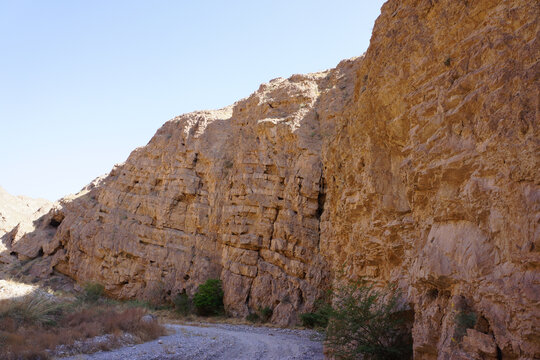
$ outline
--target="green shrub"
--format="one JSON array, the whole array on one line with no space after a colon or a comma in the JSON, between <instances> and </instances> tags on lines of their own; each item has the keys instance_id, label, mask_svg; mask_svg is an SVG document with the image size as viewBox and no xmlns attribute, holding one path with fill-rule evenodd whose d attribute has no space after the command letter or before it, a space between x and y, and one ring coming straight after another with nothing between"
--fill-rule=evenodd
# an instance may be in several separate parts
<instances>
[{"instance_id":1,"label":"green shrub","mask_svg":"<svg viewBox=\"0 0 540 360\"><path fill-rule=\"evenodd\" d=\"M399 311L398 301L401 295L395 286L391 286L384 290L380 291L362 281L349 283L335 291L334 305L329 315L329 321L327 331L327 342L333 353L338 359L356 359L360 357L366 359L406 359L412 357L412 337L406 323L407 319Z\"/></svg>"},{"instance_id":2,"label":"green shrub","mask_svg":"<svg viewBox=\"0 0 540 360\"><path fill-rule=\"evenodd\" d=\"M324 297L320 299L315 302L315 308L314 312L306 313L300 315L301 322L304 327L313 328L326 328L328 324L329 318L332 312L332 308L330 304L330 298L332 294L329 291Z\"/></svg>"},{"instance_id":3,"label":"green shrub","mask_svg":"<svg viewBox=\"0 0 540 360\"><path fill-rule=\"evenodd\" d=\"M95 302L101 298L104 292L104 286L101 284L93 282L89 282L84 285L84 288L83 293L81 297L83 301L88 302Z\"/></svg>"},{"instance_id":4,"label":"green shrub","mask_svg":"<svg viewBox=\"0 0 540 360\"><path fill-rule=\"evenodd\" d=\"M263 308L259 307L258 311L249 314L245 319L251 322L261 322L265 323L269 321L273 314L273 310L269 307L265 307Z\"/></svg>"},{"instance_id":5,"label":"green shrub","mask_svg":"<svg viewBox=\"0 0 540 360\"><path fill-rule=\"evenodd\" d=\"M456 325L454 336L458 341L462 339L465 334L467 329L472 328L476 325L477 320L477 316L475 312L469 311L461 311L456 314L455 319Z\"/></svg>"},{"instance_id":6,"label":"green shrub","mask_svg":"<svg viewBox=\"0 0 540 360\"><path fill-rule=\"evenodd\" d=\"M192 303L188 296L185 292L182 292L177 295L173 300L175 311L179 314L185 316L189 315L192 311Z\"/></svg>"},{"instance_id":7,"label":"green shrub","mask_svg":"<svg viewBox=\"0 0 540 360\"><path fill-rule=\"evenodd\" d=\"M315 312L312 312L308 313L304 313L300 315L300 319L302 324L304 327L313 328L325 328L328 324L328 317L322 314Z\"/></svg>"},{"instance_id":8,"label":"green shrub","mask_svg":"<svg viewBox=\"0 0 540 360\"><path fill-rule=\"evenodd\" d=\"M222 314L224 312L223 299L223 293L221 281L218 279L209 279L204 284L200 285L193 298L193 302L198 314L203 316L218 315Z\"/></svg>"},{"instance_id":9,"label":"green shrub","mask_svg":"<svg viewBox=\"0 0 540 360\"><path fill-rule=\"evenodd\" d=\"M273 314L273 311L269 306L262 308L259 309L259 316L262 322L266 322L265 323L269 321Z\"/></svg>"},{"instance_id":10,"label":"green shrub","mask_svg":"<svg viewBox=\"0 0 540 360\"><path fill-rule=\"evenodd\" d=\"M251 314L247 315L246 320L247 320L254 323L259 321L260 319L259 315L256 313L249 313Z\"/></svg>"}]
</instances>

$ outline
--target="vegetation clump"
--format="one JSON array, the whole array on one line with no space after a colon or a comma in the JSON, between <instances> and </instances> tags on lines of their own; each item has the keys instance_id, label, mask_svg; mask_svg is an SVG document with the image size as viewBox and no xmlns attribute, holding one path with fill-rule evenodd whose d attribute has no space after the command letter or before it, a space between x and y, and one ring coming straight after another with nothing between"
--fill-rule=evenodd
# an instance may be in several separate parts
<instances>
[{"instance_id":1,"label":"vegetation clump","mask_svg":"<svg viewBox=\"0 0 540 360\"><path fill-rule=\"evenodd\" d=\"M204 284L200 285L193 298L193 303L198 314L204 316L220 315L224 313L223 296L222 282L218 279L208 279Z\"/></svg>"},{"instance_id":2,"label":"vegetation clump","mask_svg":"<svg viewBox=\"0 0 540 360\"><path fill-rule=\"evenodd\" d=\"M459 311L455 317L456 328L455 329L454 338L460 341L466 333L466 330L470 328L474 328L477 322L477 316L475 312L471 311Z\"/></svg>"},{"instance_id":3,"label":"vegetation clump","mask_svg":"<svg viewBox=\"0 0 540 360\"><path fill-rule=\"evenodd\" d=\"M267 306L265 307L259 307L258 311L256 312L250 313L245 319L251 322L258 322L267 323L273 315L273 309Z\"/></svg>"},{"instance_id":4,"label":"vegetation clump","mask_svg":"<svg viewBox=\"0 0 540 360\"><path fill-rule=\"evenodd\" d=\"M302 324L302 326L312 329L325 329L328 325L328 321L332 313L332 307L331 303L332 293L333 292L329 291L324 294L324 296L316 301L313 312L303 313L305 314L300 314L300 321Z\"/></svg>"},{"instance_id":5,"label":"vegetation clump","mask_svg":"<svg viewBox=\"0 0 540 360\"><path fill-rule=\"evenodd\" d=\"M383 290L378 290L364 281L359 281L346 284L330 294L333 299L332 305L328 298L318 303L314 312L302 314L300 317L303 325L307 327L326 328L326 341L333 356L338 359L356 359L360 358L377 360L406 359L412 357L412 338L408 324L406 312L400 311L399 302L401 295L395 286L390 286Z\"/></svg>"},{"instance_id":6,"label":"vegetation clump","mask_svg":"<svg viewBox=\"0 0 540 360\"><path fill-rule=\"evenodd\" d=\"M97 302L95 295L100 292L85 292L81 297L89 301L81 302L81 298L76 301L59 298L41 291L35 291L25 296L0 300L0 359L47 359L55 356L55 351L61 344L66 348L73 346L76 342L102 335L107 335L107 340L94 345L98 347L90 351L110 349L121 344L120 338L123 334L128 333L134 336L135 341L147 341L165 334L165 328L154 319L149 321L145 319L146 310L141 308L126 307L121 304L109 303L105 301ZM75 347L73 351L78 352ZM88 293L93 294L87 297Z\"/></svg>"},{"instance_id":7,"label":"vegetation clump","mask_svg":"<svg viewBox=\"0 0 540 360\"><path fill-rule=\"evenodd\" d=\"M324 329L326 328L333 309L330 303L330 301L332 294L331 292L327 292L324 297L316 301L313 312L304 313L300 315L300 320L303 326L309 328L315 328Z\"/></svg>"},{"instance_id":8,"label":"vegetation clump","mask_svg":"<svg viewBox=\"0 0 540 360\"><path fill-rule=\"evenodd\" d=\"M12 300L4 300L0 302L0 320L10 319L10 320L20 324L27 324L54 325L58 316L62 313L63 307L59 302L53 300L51 296L40 292L35 292L30 295L28 295L21 298L17 298Z\"/></svg>"},{"instance_id":9,"label":"vegetation clump","mask_svg":"<svg viewBox=\"0 0 540 360\"><path fill-rule=\"evenodd\" d=\"M308 313L304 313L300 315L300 320L303 326L309 328L325 328L328 324L328 315L323 313L317 312L310 312Z\"/></svg>"},{"instance_id":10,"label":"vegetation clump","mask_svg":"<svg viewBox=\"0 0 540 360\"><path fill-rule=\"evenodd\" d=\"M246 316L246 320L254 323L260 321L260 318L258 314L256 313L251 313Z\"/></svg>"},{"instance_id":11,"label":"vegetation clump","mask_svg":"<svg viewBox=\"0 0 540 360\"><path fill-rule=\"evenodd\" d=\"M192 302L188 296L185 291L183 292L178 294L173 300L174 308L175 312L183 316L188 316L191 312L192 314L193 306Z\"/></svg>"},{"instance_id":12,"label":"vegetation clump","mask_svg":"<svg viewBox=\"0 0 540 360\"><path fill-rule=\"evenodd\" d=\"M95 303L96 302L103 296L104 292L104 287L102 284L95 282L87 282L84 286L83 292L80 297L81 300L85 302Z\"/></svg>"},{"instance_id":13,"label":"vegetation clump","mask_svg":"<svg viewBox=\"0 0 540 360\"><path fill-rule=\"evenodd\" d=\"M273 314L273 310L269 307L267 306L259 309L259 315L261 319L261 321L265 323L269 321Z\"/></svg>"}]
</instances>

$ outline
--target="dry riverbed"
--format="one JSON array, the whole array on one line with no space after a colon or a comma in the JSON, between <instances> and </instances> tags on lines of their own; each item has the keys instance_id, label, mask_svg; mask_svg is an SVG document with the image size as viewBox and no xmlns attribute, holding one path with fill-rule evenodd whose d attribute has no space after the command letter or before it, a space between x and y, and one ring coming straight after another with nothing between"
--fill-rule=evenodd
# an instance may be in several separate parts
<instances>
[{"instance_id":1,"label":"dry riverbed","mask_svg":"<svg viewBox=\"0 0 540 360\"><path fill-rule=\"evenodd\" d=\"M62 359L77 360L89 359L102 360L124 360L128 359L141 360L169 360L198 359L229 360L234 359L243 360L261 359L273 360L296 359L300 360L323 359L322 337L318 332L307 330L272 328L246 325L214 324L186 325L171 325L167 325L170 334L153 341L141 344L124 347L110 351L84 355L79 355Z\"/></svg>"}]
</instances>

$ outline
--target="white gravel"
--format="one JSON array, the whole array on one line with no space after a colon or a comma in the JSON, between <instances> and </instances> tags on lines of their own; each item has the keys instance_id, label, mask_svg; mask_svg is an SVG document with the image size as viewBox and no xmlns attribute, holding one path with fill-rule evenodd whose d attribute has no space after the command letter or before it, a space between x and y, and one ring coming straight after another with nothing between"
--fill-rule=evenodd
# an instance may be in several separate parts
<instances>
[{"instance_id":1,"label":"white gravel","mask_svg":"<svg viewBox=\"0 0 540 360\"><path fill-rule=\"evenodd\" d=\"M300 360L323 359L322 336L316 332L308 330L285 329L239 325L217 324L203 324L199 326L185 325L166 325L172 334L147 343L129 346L106 352L102 352L86 355L79 355L62 359L78 360L89 359L112 360L160 360L164 359L171 360L197 359L228 360L275 360L296 359Z\"/></svg>"}]
</instances>

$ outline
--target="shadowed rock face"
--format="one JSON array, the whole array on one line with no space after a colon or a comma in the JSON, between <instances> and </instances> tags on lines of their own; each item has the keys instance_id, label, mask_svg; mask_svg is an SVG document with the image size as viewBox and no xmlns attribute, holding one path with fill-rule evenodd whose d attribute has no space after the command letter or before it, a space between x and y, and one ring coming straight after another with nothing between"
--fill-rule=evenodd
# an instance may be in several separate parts
<instances>
[{"instance_id":1,"label":"shadowed rock face","mask_svg":"<svg viewBox=\"0 0 540 360\"><path fill-rule=\"evenodd\" d=\"M379 283L398 282L414 315L413 331L415 359L485 358L532 358L540 355L539 323L540 153L538 113L539 63L538 22L539 6L533 1L389 1L384 4L365 57L340 62L337 68L325 72L273 80L252 95L223 110L189 113L167 122L146 146L135 150L126 161L74 197L63 199L47 219L55 218L56 231L42 241L42 252L54 268L82 282L90 280L104 283L109 294L122 298L136 297L161 298L186 290L190 294L207 278L218 277L223 280L226 308L232 315L243 316L260 306L274 308L273 322L284 325L293 323L298 313L310 310L323 289L347 278L365 277ZM458 338L456 320L461 313L475 313L476 325ZM25 236L12 245L22 247L36 239Z\"/></svg>"}]
</instances>

